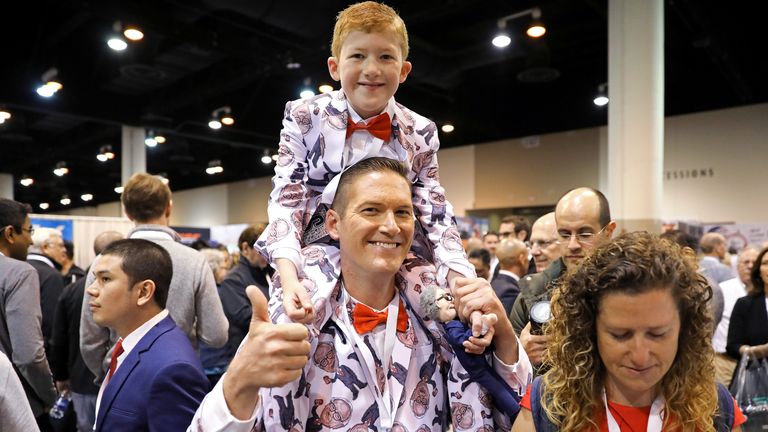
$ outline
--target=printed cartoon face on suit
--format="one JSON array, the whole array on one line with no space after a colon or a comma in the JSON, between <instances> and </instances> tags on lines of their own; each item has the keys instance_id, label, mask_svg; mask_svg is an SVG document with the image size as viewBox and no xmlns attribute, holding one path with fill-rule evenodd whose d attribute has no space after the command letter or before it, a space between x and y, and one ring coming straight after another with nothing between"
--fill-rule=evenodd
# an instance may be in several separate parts
<instances>
[{"instance_id":1,"label":"printed cartoon face on suit","mask_svg":"<svg viewBox=\"0 0 768 432\"><path fill-rule=\"evenodd\" d=\"M410 63L404 60L399 39L391 32L375 32L351 31L344 41L338 57L329 57L328 62L329 73L334 80L339 81L350 105L362 118L366 119L379 114L386 108L388 102L395 93L401 83L405 81L412 67Z\"/></svg>"},{"instance_id":2,"label":"printed cartoon face on suit","mask_svg":"<svg viewBox=\"0 0 768 432\"><path fill-rule=\"evenodd\" d=\"M325 342L318 343L318 345L313 356L313 360L318 367L327 372L333 372L336 370L337 360L335 349L332 344Z\"/></svg>"},{"instance_id":3,"label":"printed cartoon face on suit","mask_svg":"<svg viewBox=\"0 0 768 432\"><path fill-rule=\"evenodd\" d=\"M620 292L607 294L600 300L596 322L598 351L606 370L605 385L608 396L613 401L623 404L636 403L641 400L644 405L650 405L657 393L662 379L672 365L677 353L680 330L680 314L671 289L659 288L636 294Z\"/></svg>"},{"instance_id":4,"label":"printed cartoon face on suit","mask_svg":"<svg viewBox=\"0 0 768 432\"><path fill-rule=\"evenodd\" d=\"M397 272L405 259L412 243L414 232L414 218L410 186L404 178L391 171L373 171L354 177L346 188L343 207L337 210L329 210L326 224L329 235L340 242L341 266L345 275L369 278L379 276L389 278Z\"/></svg>"},{"instance_id":5,"label":"printed cartoon face on suit","mask_svg":"<svg viewBox=\"0 0 768 432\"><path fill-rule=\"evenodd\" d=\"M334 429L340 428L346 425L350 418L352 409L350 403L343 399L337 398L333 398L323 409L320 416L320 423L325 426Z\"/></svg>"}]
</instances>

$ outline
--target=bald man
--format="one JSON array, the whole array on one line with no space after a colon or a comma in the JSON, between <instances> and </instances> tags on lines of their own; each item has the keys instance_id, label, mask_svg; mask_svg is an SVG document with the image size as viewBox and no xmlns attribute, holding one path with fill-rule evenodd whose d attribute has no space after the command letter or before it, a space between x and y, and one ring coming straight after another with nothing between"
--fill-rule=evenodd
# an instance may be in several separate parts
<instances>
[{"instance_id":1,"label":"bald man","mask_svg":"<svg viewBox=\"0 0 768 432\"><path fill-rule=\"evenodd\" d=\"M499 272L496 278L495 277L491 284L497 296L502 303L507 315L511 312L512 307L520 291L518 282L521 277L526 274L529 262L528 257L528 250L525 244L517 238L510 237L498 244L496 251L497 257L499 261Z\"/></svg>"},{"instance_id":2,"label":"bald man","mask_svg":"<svg viewBox=\"0 0 768 432\"><path fill-rule=\"evenodd\" d=\"M616 223L611 219L608 201L600 191L591 188L581 187L569 191L559 200L555 210L556 235L561 257L553 262L540 273L524 277L519 281L521 294L517 298L510 315L510 319L533 366L539 366L548 343L548 336L531 334L530 308L538 302L549 302L553 287L565 273L567 268L579 265L588 251L608 241L616 227Z\"/></svg>"},{"instance_id":3,"label":"bald man","mask_svg":"<svg viewBox=\"0 0 768 432\"><path fill-rule=\"evenodd\" d=\"M722 234L713 232L705 234L700 240L699 245L703 256L699 263L705 274L713 279L718 283L734 278L736 276L731 268L723 264L722 261L725 258L727 250L727 242L725 238Z\"/></svg>"},{"instance_id":4,"label":"bald man","mask_svg":"<svg viewBox=\"0 0 768 432\"><path fill-rule=\"evenodd\" d=\"M531 248L531 254L535 263L537 273L542 272L549 265L560 258L561 254L559 245L557 241L557 227L555 221L555 213L551 212L542 216L533 223L530 240Z\"/></svg>"}]
</instances>

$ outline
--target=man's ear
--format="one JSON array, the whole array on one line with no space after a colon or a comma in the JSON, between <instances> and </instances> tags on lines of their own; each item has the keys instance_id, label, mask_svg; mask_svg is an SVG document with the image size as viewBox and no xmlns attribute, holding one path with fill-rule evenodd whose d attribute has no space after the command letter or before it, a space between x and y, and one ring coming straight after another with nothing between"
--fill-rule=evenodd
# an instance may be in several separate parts
<instances>
[{"instance_id":1,"label":"man's ear","mask_svg":"<svg viewBox=\"0 0 768 432\"><path fill-rule=\"evenodd\" d=\"M329 73L333 80L338 81L340 81L340 76L338 68L339 64L337 58L332 56L327 59L327 64Z\"/></svg>"},{"instance_id":2,"label":"man's ear","mask_svg":"<svg viewBox=\"0 0 768 432\"><path fill-rule=\"evenodd\" d=\"M14 240L13 235L15 232L14 228L11 226L6 226L2 231L2 237L6 242L10 244L14 244L15 242L15 238Z\"/></svg>"},{"instance_id":3,"label":"man's ear","mask_svg":"<svg viewBox=\"0 0 768 432\"><path fill-rule=\"evenodd\" d=\"M173 205L173 201L171 200L170 200L165 210L165 212L164 214L165 216L169 221L170 224L170 218L172 210Z\"/></svg>"},{"instance_id":4,"label":"man's ear","mask_svg":"<svg viewBox=\"0 0 768 432\"><path fill-rule=\"evenodd\" d=\"M154 281L150 280L145 280L138 283L136 287L139 295L137 301L137 306L143 306L150 302L154 302L154 295L156 288Z\"/></svg>"},{"instance_id":5,"label":"man's ear","mask_svg":"<svg viewBox=\"0 0 768 432\"><path fill-rule=\"evenodd\" d=\"M340 222L340 216L334 209L330 209L326 212L325 219L325 228L331 238L338 241L339 239L339 234L338 225Z\"/></svg>"},{"instance_id":6,"label":"man's ear","mask_svg":"<svg viewBox=\"0 0 768 432\"><path fill-rule=\"evenodd\" d=\"M605 230L607 234L607 239L611 239L613 232L616 228L617 224L614 220L611 220L606 226Z\"/></svg>"},{"instance_id":7,"label":"man's ear","mask_svg":"<svg viewBox=\"0 0 768 432\"><path fill-rule=\"evenodd\" d=\"M251 245L244 241L239 245L241 253L242 252L245 251L249 251L247 250L253 246Z\"/></svg>"}]
</instances>

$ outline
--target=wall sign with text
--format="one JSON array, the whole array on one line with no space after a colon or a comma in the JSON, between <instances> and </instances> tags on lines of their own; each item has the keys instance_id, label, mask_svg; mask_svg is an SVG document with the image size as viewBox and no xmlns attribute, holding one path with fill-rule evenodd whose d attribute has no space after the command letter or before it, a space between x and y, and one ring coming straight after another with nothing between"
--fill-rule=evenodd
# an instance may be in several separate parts
<instances>
[{"instance_id":1,"label":"wall sign with text","mask_svg":"<svg viewBox=\"0 0 768 432\"><path fill-rule=\"evenodd\" d=\"M668 170L664 172L664 180L682 180L689 179L708 178L714 177L715 172L713 168L709 167L709 168L678 169L676 170Z\"/></svg>"}]
</instances>

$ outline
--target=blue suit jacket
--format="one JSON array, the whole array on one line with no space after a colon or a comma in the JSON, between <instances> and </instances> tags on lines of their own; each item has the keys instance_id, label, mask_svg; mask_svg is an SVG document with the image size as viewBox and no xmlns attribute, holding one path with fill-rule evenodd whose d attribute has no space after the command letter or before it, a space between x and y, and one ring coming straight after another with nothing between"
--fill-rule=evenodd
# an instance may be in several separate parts
<instances>
[{"instance_id":1,"label":"blue suit jacket","mask_svg":"<svg viewBox=\"0 0 768 432\"><path fill-rule=\"evenodd\" d=\"M199 405L209 389L209 382L203 372L201 364L186 335L176 325L169 315L152 328L139 342L119 367L105 389L99 408L96 431L183 431L187 429Z\"/></svg>"}]
</instances>

